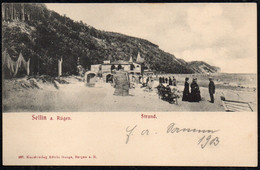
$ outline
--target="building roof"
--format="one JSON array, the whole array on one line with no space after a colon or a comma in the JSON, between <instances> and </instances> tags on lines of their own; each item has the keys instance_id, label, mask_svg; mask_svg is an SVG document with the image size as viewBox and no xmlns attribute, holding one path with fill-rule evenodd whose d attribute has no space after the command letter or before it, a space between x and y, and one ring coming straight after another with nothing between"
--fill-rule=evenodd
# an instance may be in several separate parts
<instances>
[{"instance_id":1,"label":"building roof","mask_svg":"<svg viewBox=\"0 0 260 170\"><path fill-rule=\"evenodd\" d=\"M131 55L129 61L131 63L133 63L133 59Z\"/></svg>"},{"instance_id":2,"label":"building roof","mask_svg":"<svg viewBox=\"0 0 260 170\"><path fill-rule=\"evenodd\" d=\"M116 64L119 65L117 64L125 65L129 65L130 63L131 62L120 60L115 61L111 62L111 64Z\"/></svg>"},{"instance_id":3,"label":"building roof","mask_svg":"<svg viewBox=\"0 0 260 170\"><path fill-rule=\"evenodd\" d=\"M143 59L138 51L138 53L136 61L138 63L144 63L145 62L144 57Z\"/></svg>"}]
</instances>

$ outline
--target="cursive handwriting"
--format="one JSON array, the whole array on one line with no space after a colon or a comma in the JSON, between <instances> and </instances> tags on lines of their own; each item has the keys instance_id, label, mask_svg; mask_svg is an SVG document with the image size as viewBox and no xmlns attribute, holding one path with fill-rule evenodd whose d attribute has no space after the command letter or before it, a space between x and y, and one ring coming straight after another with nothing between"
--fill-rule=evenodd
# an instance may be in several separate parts
<instances>
[{"instance_id":1,"label":"cursive handwriting","mask_svg":"<svg viewBox=\"0 0 260 170\"><path fill-rule=\"evenodd\" d=\"M176 126L176 123L173 122L168 125L166 129L167 129L166 132L167 134L180 133L198 133L209 134L213 134L219 131L219 130L202 129L192 128L187 128L185 127L181 128ZM203 149L206 147L204 146L210 145L217 146L220 141L219 142L219 137L214 137L214 138L209 135L208 137L204 136L198 141L198 143L201 147ZM137 129L137 125L133 126L128 126L126 129L126 144L128 144L130 137L134 135L134 130ZM138 130L140 136L150 136L150 134L157 134L157 132L152 132L148 129L143 129L139 131Z\"/></svg>"},{"instance_id":2,"label":"cursive handwriting","mask_svg":"<svg viewBox=\"0 0 260 170\"><path fill-rule=\"evenodd\" d=\"M133 130L138 126L136 125L131 129L129 131L129 125L126 129L127 134L128 132L127 136L126 143L127 144L130 138L130 135L134 135L132 134Z\"/></svg>"},{"instance_id":3,"label":"cursive handwriting","mask_svg":"<svg viewBox=\"0 0 260 170\"><path fill-rule=\"evenodd\" d=\"M194 129L188 128L183 128L175 127L176 124L175 123L171 123L167 128L167 133L178 133L182 132L195 133L215 133L219 131L220 130L204 130L193 128Z\"/></svg>"}]
</instances>

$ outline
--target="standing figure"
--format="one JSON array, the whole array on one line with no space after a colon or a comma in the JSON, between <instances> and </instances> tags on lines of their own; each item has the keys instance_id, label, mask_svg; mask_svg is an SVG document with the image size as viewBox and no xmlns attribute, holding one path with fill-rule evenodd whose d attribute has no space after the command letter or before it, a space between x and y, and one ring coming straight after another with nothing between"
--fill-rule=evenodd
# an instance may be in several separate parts
<instances>
[{"instance_id":1,"label":"standing figure","mask_svg":"<svg viewBox=\"0 0 260 170\"><path fill-rule=\"evenodd\" d=\"M166 85L168 82L168 78L166 76L165 81Z\"/></svg>"},{"instance_id":2,"label":"standing figure","mask_svg":"<svg viewBox=\"0 0 260 170\"><path fill-rule=\"evenodd\" d=\"M165 88L165 97L166 101L171 102L172 102L171 99L172 99L171 96L171 89L169 85L168 84Z\"/></svg>"},{"instance_id":3,"label":"standing figure","mask_svg":"<svg viewBox=\"0 0 260 170\"><path fill-rule=\"evenodd\" d=\"M143 75L142 78L142 86L145 86L146 80L147 80L146 76Z\"/></svg>"},{"instance_id":4,"label":"standing figure","mask_svg":"<svg viewBox=\"0 0 260 170\"><path fill-rule=\"evenodd\" d=\"M173 79L173 86L176 86L176 82L177 83L175 78L174 75L172 81Z\"/></svg>"},{"instance_id":5,"label":"standing figure","mask_svg":"<svg viewBox=\"0 0 260 170\"><path fill-rule=\"evenodd\" d=\"M132 76L132 82L135 83L136 83L136 78L133 74Z\"/></svg>"},{"instance_id":6,"label":"standing figure","mask_svg":"<svg viewBox=\"0 0 260 170\"><path fill-rule=\"evenodd\" d=\"M150 79L149 75L146 79L146 81L145 82L147 86Z\"/></svg>"},{"instance_id":7,"label":"standing figure","mask_svg":"<svg viewBox=\"0 0 260 170\"><path fill-rule=\"evenodd\" d=\"M153 77L150 77L147 85L149 92L152 91L153 86L154 82L152 78Z\"/></svg>"},{"instance_id":8,"label":"standing figure","mask_svg":"<svg viewBox=\"0 0 260 170\"><path fill-rule=\"evenodd\" d=\"M162 83L165 83L165 79L166 78L162 77Z\"/></svg>"},{"instance_id":9,"label":"standing figure","mask_svg":"<svg viewBox=\"0 0 260 170\"><path fill-rule=\"evenodd\" d=\"M119 70L123 69L122 65L120 64L119 63L117 70Z\"/></svg>"},{"instance_id":10,"label":"standing figure","mask_svg":"<svg viewBox=\"0 0 260 170\"><path fill-rule=\"evenodd\" d=\"M189 82L188 84L189 78L187 77L186 76L185 81L184 88L182 101L189 101L190 92L189 91Z\"/></svg>"},{"instance_id":11,"label":"standing figure","mask_svg":"<svg viewBox=\"0 0 260 170\"><path fill-rule=\"evenodd\" d=\"M209 83L208 89L209 87L209 92L211 101L209 102L214 103L214 99L215 89L215 85L211 77L209 79L210 82Z\"/></svg>"},{"instance_id":12,"label":"standing figure","mask_svg":"<svg viewBox=\"0 0 260 170\"><path fill-rule=\"evenodd\" d=\"M169 85L172 86L173 84L171 77L169 77Z\"/></svg>"},{"instance_id":13,"label":"standing figure","mask_svg":"<svg viewBox=\"0 0 260 170\"><path fill-rule=\"evenodd\" d=\"M191 82L191 87L190 100L188 101L193 102L199 102L201 99L200 91L199 87L197 83L197 78L194 78L192 84Z\"/></svg>"}]
</instances>

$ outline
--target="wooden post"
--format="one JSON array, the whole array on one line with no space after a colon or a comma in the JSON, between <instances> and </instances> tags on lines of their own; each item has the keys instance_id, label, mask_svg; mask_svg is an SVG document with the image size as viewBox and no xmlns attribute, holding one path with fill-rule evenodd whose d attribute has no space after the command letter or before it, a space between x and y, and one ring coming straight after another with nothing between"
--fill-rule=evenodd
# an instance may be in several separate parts
<instances>
[{"instance_id":1,"label":"wooden post","mask_svg":"<svg viewBox=\"0 0 260 170\"><path fill-rule=\"evenodd\" d=\"M25 10L23 2L21 5L22 10L21 8L22 15L21 18L22 21L25 21Z\"/></svg>"},{"instance_id":2,"label":"wooden post","mask_svg":"<svg viewBox=\"0 0 260 170\"><path fill-rule=\"evenodd\" d=\"M37 75L41 74L40 73L40 56L38 56L37 59Z\"/></svg>"},{"instance_id":3,"label":"wooden post","mask_svg":"<svg viewBox=\"0 0 260 170\"><path fill-rule=\"evenodd\" d=\"M3 21L7 20L5 18L5 4L2 4L2 21Z\"/></svg>"},{"instance_id":4,"label":"wooden post","mask_svg":"<svg viewBox=\"0 0 260 170\"><path fill-rule=\"evenodd\" d=\"M26 68L27 76L29 76L30 72L30 57L29 59L26 63Z\"/></svg>"},{"instance_id":5,"label":"wooden post","mask_svg":"<svg viewBox=\"0 0 260 170\"><path fill-rule=\"evenodd\" d=\"M12 22L13 18L13 7L14 9L12 2L10 5L10 12L9 10L10 14L10 19Z\"/></svg>"},{"instance_id":6,"label":"wooden post","mask_svg":"<svg viewBox=\"0 0 260 170\"><path fill-rule=\"evenodd\" d=\"M30 14L28 12L27 17L28 21L30 21Z\"/></svg>"},{"instance_id":7,"label":"wooden post","mask_svg":"<svg viewBox=\"0 0 260 170\"><path fill-rule=\"evenodd\" d=\"M14 3L13 5L13 20L17 20L17 18L16 7L15 9L16 5Z\"/></svg>"},{"instance_id":8,"label":"wooden post","mask_svg":"<svg viewBox=\"0 0 260 170\"><path fill-rule=\"evenodd\" d=\"M5 16L4 20L7 21L8 21L8 13L9 9L8 6L5 6Z\"/></svg>"},{"instance_id":9,"label":"wooden post","mask_svg":"<svg viewBox=\"0 0 260 170\"><path fill-rule=\"evenodd\" d=\"M58 58L58 76L59 78L62 74L62 60L63 62L62 56L59 60Z\"/></svg>"},{"instance_id":10,"label":"wooden post","mask_svg":"<svg viewBox=\"0 0 260 170\"><path fill-rule=\"evenodd\" d=\"M5 20L8 21L9 19L9 9L10 11L9 6L7 6L7 8L5 10Z\"/></svg>"}]
</instances>

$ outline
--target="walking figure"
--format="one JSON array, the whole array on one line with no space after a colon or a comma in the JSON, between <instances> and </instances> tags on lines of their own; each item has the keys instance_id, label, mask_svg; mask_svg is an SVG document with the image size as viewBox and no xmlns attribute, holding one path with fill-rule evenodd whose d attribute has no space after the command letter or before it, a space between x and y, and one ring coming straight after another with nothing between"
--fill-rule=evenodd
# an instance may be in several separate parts
<instances>
[{"instance_id":1,"label":"walking figure","mask_svg":"<svg viewBox=\"0 0 260 170\"><path fill-rule=\"evenodd\" d=\"M209 92L211 101L209 102L214 103L214 99L215 89L215 85L211 77L209 79L210 82L209 83L208 89L209 87Z\"/></svg>"}]
</instances>

